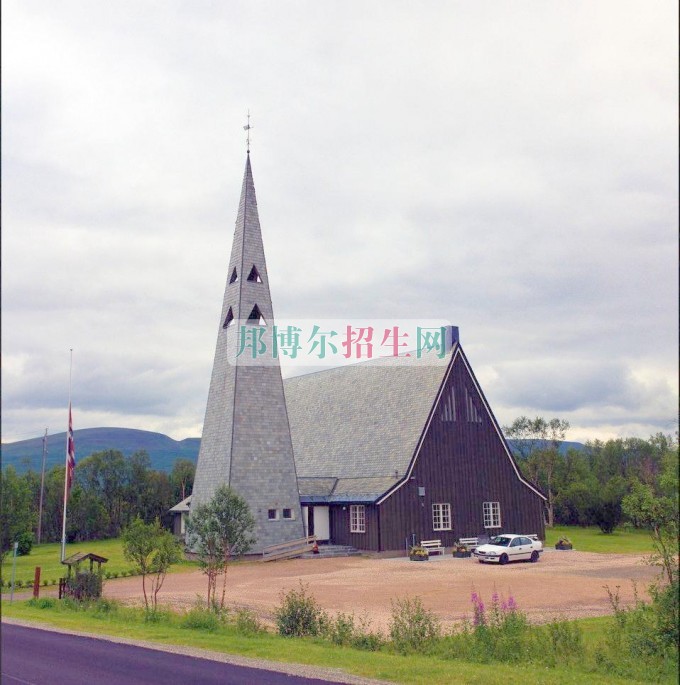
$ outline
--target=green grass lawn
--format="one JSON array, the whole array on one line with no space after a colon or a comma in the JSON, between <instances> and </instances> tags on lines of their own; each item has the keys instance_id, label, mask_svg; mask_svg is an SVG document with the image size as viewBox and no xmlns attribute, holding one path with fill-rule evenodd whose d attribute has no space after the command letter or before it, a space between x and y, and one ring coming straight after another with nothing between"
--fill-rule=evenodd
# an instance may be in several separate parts
<instances>
[{"instance_id":1,"label":"green grass lawn","mask_svg":"<svg viewBox=\"0 0 680 685\"><path fill-rule=\"evenodd\" d=\"M18 556L16 562L16 580L21 580L24 585L29 581L33 581L36 566L41 566L41 586L45 580L56 581L65 575L66 567L60 563L61 547L60 543L46 543L39 545L34 545L30 554L25 556ZM102 571L120 575L125 571L127 575L134 570L134 565L124 559L121 539L119 538L78 543L66 544L66 558L78 552L93 553L108 559L107 563L102 565ZM6 556L2 565L3 592L7 591L7 585L11 582L12 564L12 558L11 553ZM184 561L174 566L171 571L185 570L198 567L195 562Z\"/></svg>"},{"instance_id":2,"label":"green grass lawn","mask_svg":"<svg viewBox=\"0 0 680 685\"><path fill-rule=\"evenodd\" d=\"M592 672L579 665L559 666L555 668L501 663L483 664L441 658L433 656L402 656L388 651L368 652L346 647L340 647L312 638L284 638L272 633L247 636L239 633L233 626L223 626L212 632L181 627L178 618L164 619L160 623L143 622L142 611L122 608L110 613L93 613L31 607L24 601L16 601L10 606L6 598L2 602L2 616L50 624L57 627L161 643L197 647L219 652L260 658L281 662L307 664L341 669L352 674L400 683L440 683L453 682L495 685L509 685L531 683L550 685L568 683L587 683L595 685L611 685L640 682ZM584 623L584 631L592 624L599 632L606 631L609 618L591 619Z\"/></svg>"},{"instance_id":3,"label":"green grass lawn","mask_svg":"<svg viewBox=\"0 0 680 685\"><path fill-rule=\"evenodd\" d=\"M623 553L650 554L653 550L649 534L645 531L633 530L621 528L609 535L605 535L596 527L557 526L552 529L546 529L546 547L553 547L558 538L565 536L571 540L575 550L604 553ZM29 555L17 557L16 579L21 580L23 585L33 580L35 566L41 566L41 580L55 581L64 575L65 568L60 562L60 543L47 543L34 546ZM130 573L134 565L124 559L120 537L119 538L66 545L66 557L79 552L91 552L110 559L103 567L103 571L113 574ZM2 566L2 576L5 587L11 579L12 557L7 555ZM171 573L197 567L196 562L185 561L172 567ZM3 593L8 589L3 586Z\"/></svg>"},{"instance_id":4,"label":"green grass lawn","mask_svg":"<svg viewBox=\"0 0 680 685\"><path fill-rule=\"evenodd\" d=\"M567 537L573 544L574 549L581 551L604 553L614 553L649 554L653 552L651 537L647 531L622 528L618 528L612 534L604 535L598 527L560 526L556 526L552 529L546 528L546 534L545 547L553 547L560 537Z\"/></svg>"}]
</instances>

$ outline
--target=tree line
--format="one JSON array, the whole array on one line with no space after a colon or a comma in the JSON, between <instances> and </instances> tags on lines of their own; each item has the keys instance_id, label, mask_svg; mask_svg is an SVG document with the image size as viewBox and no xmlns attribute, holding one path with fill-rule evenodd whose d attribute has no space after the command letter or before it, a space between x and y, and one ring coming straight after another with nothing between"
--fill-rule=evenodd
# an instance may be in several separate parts
<instances>
[{"instance_id":1,"label":"tree line","mask_svg":"<svg viewBox=\"0 0 680 685\"><path fill-rule=\"evenodd\" d=\"M582 449L569 449L563 455L559 448L570 426L568 422L557 418L547 420L542 417L530 418L521 416L503 430L507 438L513 440L515 456L525 478L535 484L546 495L545 520L548 527L558 524L567 525L597 525L605 533L611 533L623 522L639 527L649 527L649 518L636 513L630 498L636 497L639 504L649 498L664 503L669 512L678 511L678 438L658 432L648 439L632 438L588 441Z\"/></svg>"},{"instance_id":2,"label":"tree line","mask_svg":"<svg viewBox=\"0 0 680 685\"><path fill-rule=\"evenodd\" d=\"M571 449L563 454L559 449L570 424L558 418L549 419L521 416L503 430L514 446L515 456L525 478L535 484L546 496L545 515L546 525L596 525L608 534L623 522L648 529L652 524L651 508L661 508L656 516L677 517L678 465L678 439L659 433L647 439L634 438L588 441L583 449ZM66 535L69 542L116 537L137 517L148 524L157 519L167 527L172 522L168 510L192 492L195 466L191 459L177 459L170 474L151 468L149 455L143 450L126 457L119 451L111 449L93 453L78 462L69 500ZM15 540L27 541L29 548L37 530L40 492L40 473L29 471L20 475L11 465L2 470L2 497L0 505L0 545L3 552L9 550ZM46 472L41 527L41 542L52 542L61 540L64 478L64 466L57 466Z\"/></svg>"},{"instance_id":3,"label":"tree line","mask_svg":"<svg viewBox=\"0 0 680 685\"><path fill-rule=\"evenodd\" d=\"M68 501L66 535L68 543L116 537L137 517L148 523L158 520L168 527L171 522L169 509L190 494L193 486L195 466L190 459L177 458L170 473L152 469L149 454L142 449L127 457L117 450L110 449L91 454L77 463L74 480ZM41 474L32 470L20 475L11 465L2 470L2 498L0 504L0 548L3 553L11 548L14 541L32 539L38 528ZM41 542L61 541L65 466L55 466L45 473L41 530Z\"/></svg>"}]
</instances>

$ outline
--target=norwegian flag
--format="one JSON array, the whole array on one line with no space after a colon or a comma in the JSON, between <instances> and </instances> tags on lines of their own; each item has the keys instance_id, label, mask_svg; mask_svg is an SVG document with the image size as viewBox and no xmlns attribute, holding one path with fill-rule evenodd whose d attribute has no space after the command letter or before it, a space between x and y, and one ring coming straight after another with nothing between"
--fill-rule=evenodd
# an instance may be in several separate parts
<instances>
[{"instance_id":1,"label":"norwegian flag","mask_svg":"<svg viewBox=\"0 0 680 685\"><path fill-rule=\"evenodd\" d=\"M75 450L73 433L72 420L71 405L69 402L69 416L68 427L67 444L66 467L66 477L67 481L66 492L67 492L66 496L67 498L73 481L75 465Z\"/></svg>"}]
</instances>

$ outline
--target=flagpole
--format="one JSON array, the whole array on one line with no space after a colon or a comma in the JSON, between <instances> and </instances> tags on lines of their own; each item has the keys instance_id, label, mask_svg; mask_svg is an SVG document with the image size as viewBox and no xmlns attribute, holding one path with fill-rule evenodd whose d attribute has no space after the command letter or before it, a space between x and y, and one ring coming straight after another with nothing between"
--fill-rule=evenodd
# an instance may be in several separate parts
<instances>
[{"instance_id":1,"label":"flagpole","mask_svg":"<svg viewBox=\"0 0 680 685\"><path fill-rule=\"evenodd\" d=\"M67 503L69 492L69 469L70 449L71 433L72 429L71 410L72 370L72 356L73 350L71 347L70 352L69 387L69 414L68 425L66 435L65 466L64 497L63 504L62 538L61 543L61 561L63 562L65 558L66 528Z\"/></svg>"}]
</instances>

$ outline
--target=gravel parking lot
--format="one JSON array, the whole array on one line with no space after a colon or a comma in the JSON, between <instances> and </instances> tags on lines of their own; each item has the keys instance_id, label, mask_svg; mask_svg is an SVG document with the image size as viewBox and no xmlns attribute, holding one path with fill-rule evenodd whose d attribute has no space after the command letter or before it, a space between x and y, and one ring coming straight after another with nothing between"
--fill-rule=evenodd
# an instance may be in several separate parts
<instances>
[{"instance_id":1,"label":"gravel parking lot","mask_svg":"<svg viewBox=\"0 0 680 685\"><path fill-rule=\"evenodd\" d=\"M611 610L605 586L619 590L623 605L634 600L634 582L641 597L645 598L647 585L658 574L658 569L645 565L643 556L622 554L601 554L572 551L563 552L547 549L536 564L520 562L502 566L478 563L475 559L456 559L449 555L432 557L426 562L413 562L404 557L396 558L358 557L298 559L275 562L241 562L231 565L228 572L227 604L252 609L266 622L271 622L274 608L280 604L281 594L304 583L322 607L330 612L352 612L358 617L368 615L374 628L386 628L389 623L392 599L419 596L425 605L439 616L444 624L453 624L471 615L470 594L478 592L488 604L494 591L507 599L511 594L520 608L535 622L544 622L556 616L574 618L610 614ZM188 608L206 594L207 578L199 571L169 574L159 596L159 602L179 608ZM136 577L105 581L104 596L135 604L143 602L141 579Z\"/></svg>"}]
</instances>

